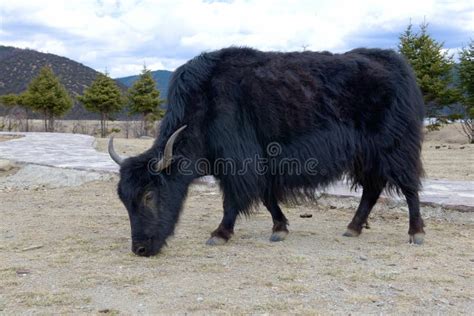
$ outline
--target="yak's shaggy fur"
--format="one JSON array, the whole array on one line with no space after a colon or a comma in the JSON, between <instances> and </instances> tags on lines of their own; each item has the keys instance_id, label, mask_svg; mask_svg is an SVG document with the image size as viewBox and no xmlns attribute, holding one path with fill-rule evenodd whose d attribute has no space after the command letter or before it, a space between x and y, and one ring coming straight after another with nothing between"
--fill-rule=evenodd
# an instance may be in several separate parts
<instances>
[{"instance_id":1,"label":"yak's shaggy fur","mask_svg":"<svg viewBox=\"0 0 474 316\"><path fill-rule=\"evenodd\" d=\"M356 49L343 54L308 52L281 53L275 52L262 52L247 48L228 48L198 56L176 70L171 81L168 96L168 110L161 125L159 136L153 148L140 156L128 159L122 168L122 191L143 191L145 187L154 187L159 197L154 236L143 237L165 239L173 231L188 184L200 174L190 166L191 175L180 175L177 168L181 156L193 162L205 157L211 164L220 158L231 159L239 170L246 158L272 158L268 164L278 164L281 160L290 158L302 165L309 159L317 160L317 173L292 174L288 172L260 173L254 164L243 173L227 173L212 168L208 172L218 178L224 197L224 220L214 235L226 239L230 237L237 214L246 212L261 199L274 216L275 225L286 226L286 217L279 215L277 202L297 197L302 193L312 197L316 188L321 188L346 175L354 185L364 187L364 193L359 210L349 228L360 233L361 227L382 189L404 194L412 200L410 235L421 233L423 225L417 207L422 168L420 157L422 138L423 100L412 71L400 55L390 50L370 49ZM149 160L160 156L170 135L183 125L187 125L174 146L175 162L165 174L150 175L146 167ZM267 145L278 142L280 151L276 156L268 157ZM141 197L139 192L122 194L130 201ZM132 220L132 231L141 231L149 225L144 220L134 229Z\"/></svg>"}]
</instances>

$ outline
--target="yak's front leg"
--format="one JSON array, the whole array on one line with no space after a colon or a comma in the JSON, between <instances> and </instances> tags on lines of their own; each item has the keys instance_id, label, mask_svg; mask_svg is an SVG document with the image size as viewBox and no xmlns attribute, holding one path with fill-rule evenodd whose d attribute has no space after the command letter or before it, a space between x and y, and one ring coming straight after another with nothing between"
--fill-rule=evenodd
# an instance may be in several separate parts
<instances>
[{"instance_id":1,"label":"yak's front leg","mask_svg":"<svg viewBox=\"0 0 474 316\"><path fill-rule=\"evenodd\" d=\"M224 215L222 220L218 228L211 233L211 237L207 240L206 244L212 246L225 244L232 236L234 232L234 227L236 219L238 215L238 210L232 206L228 199L224 198Z\"/></svg>"}]
</instances>

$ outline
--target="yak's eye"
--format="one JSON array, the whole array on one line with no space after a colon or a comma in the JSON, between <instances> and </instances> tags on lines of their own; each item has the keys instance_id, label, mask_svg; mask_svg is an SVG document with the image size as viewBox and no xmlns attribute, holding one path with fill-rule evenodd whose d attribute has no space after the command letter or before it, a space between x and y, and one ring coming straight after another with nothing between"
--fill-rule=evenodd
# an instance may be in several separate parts
<instances>
[{"instance_id":1,"label":"yak's eye","mask_svg":"<svg viewBox=\"0 0 474 316\"><path fill-rule=\"evenodd\" d=\"M149 191L145 193L143 198L143 202L145 206L150 207L152 206L153 196L154 198L154 193L153 191Z\"/></svg>"}]
</instances>

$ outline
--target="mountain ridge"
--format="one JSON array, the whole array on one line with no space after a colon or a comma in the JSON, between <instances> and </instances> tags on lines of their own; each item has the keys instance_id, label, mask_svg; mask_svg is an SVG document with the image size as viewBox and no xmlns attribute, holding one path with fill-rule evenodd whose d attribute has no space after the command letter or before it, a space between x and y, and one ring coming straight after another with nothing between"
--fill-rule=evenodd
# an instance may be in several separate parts
<instances>
[{"instance_id":1,"label":"mountain ridge","mask_svg":"<svg viewBox=\"0 0 474 316\"><path fill-rule=\"evenodd\" d=\"M155 70L151 72L152 76L156 83L157 88L160 92L160 96L162 99L166 99L169 85L169 81L173 72L166 70ZM136 80L138 79L139 75L130 75L132 76L120 77L114 79L128 87L131 87Z\"/></svg>"}]
</instances>

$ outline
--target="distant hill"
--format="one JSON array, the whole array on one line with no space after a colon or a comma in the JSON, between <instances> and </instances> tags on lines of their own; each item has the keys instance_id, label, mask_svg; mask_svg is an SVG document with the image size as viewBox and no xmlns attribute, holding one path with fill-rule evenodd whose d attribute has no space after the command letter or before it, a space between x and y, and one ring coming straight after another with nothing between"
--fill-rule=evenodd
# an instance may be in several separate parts
<instances>
[{"instance_id":1,"label":"distant hill","mask_svg":"<svg viewBox=\"0 0 474 316\"><path fill-rule=\"evenodd\" d=\"M160 96L162 99L166 99L168 90L169 81L172 74L172 72L171 71L163 70L157 70L155 71L151 71L153 78L157 83L157 88L160 92ZM137 80L138 76L139 75L134 75L136 76L130 76L114 79L126 86L129 87Z\"/></svg>"},{"instance_id":2,"label":"distant hill","mask_svg":"<svg viewBox=\"0 0 474 316\"><path fill-rule=\"evenodd\" d=\"M66 88L72 97L82 94L85 87L89 86L96 77L98 72L91 68L67 58L52 54L44 53L29 49L21 49L13 47L0 46L0 95L11 93L19 93L26 90L28 84L38 73L41 68L47 65L51 66L55 74L60 77L61 82ZM72 110L63 117L66 119L97 119L98 115L88 112L76 101ZM125 92L126 86L119 82L117 82L120 88Z\"/></svg>"}]
</instances>

